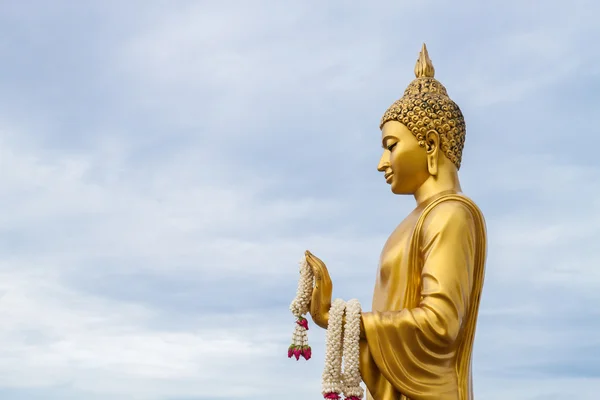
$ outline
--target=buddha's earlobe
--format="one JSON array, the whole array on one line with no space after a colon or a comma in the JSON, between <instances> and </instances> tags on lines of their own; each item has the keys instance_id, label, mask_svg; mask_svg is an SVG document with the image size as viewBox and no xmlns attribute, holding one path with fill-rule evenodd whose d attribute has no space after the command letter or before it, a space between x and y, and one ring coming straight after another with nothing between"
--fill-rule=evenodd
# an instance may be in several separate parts
<instances>
[{"instance_id":1,"label":"buddha's earlobe","mask_svg":"<svg viewBox=\"0 0 600 400\"><path fill-rule=\"evenodd\" d=\"M434 130L427 131L425 143L427 160L427 164L429 175L436 176L438 172L438 160L439 140L439 136L438 132Z\"/></svg>"}]
</instances>

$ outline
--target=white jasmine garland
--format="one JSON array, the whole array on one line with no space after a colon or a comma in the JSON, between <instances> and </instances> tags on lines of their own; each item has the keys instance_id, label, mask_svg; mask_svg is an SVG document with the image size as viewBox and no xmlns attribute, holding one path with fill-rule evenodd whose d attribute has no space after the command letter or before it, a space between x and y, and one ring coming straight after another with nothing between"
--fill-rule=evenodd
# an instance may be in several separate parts
<instances>
[{"instance_id":1,"label":"white jasmine garland","mask_svg":"<svg viewBox=\"0 0 600 400\"><path fill-rule=\"evenodd\" d=\"M295 357L297 361L301 356L308 360L312 357L312 349L308 344L308 337L307 333L308 327L308 322L304 316L308 313L310 300L314 284L314 278L312 270L304 258L300 263L300 268L299 270L300 276L298 284L297 293L290 306L291 313L297 318L295 330L292 339L292 343L288 349L288 358Z\"/></svg>"},{"instance_id":2,"label":"white jasmine garland","mask_svg":"<svg viewBox=\"0 0 600 400\"><path fill-rule=\"evenodd\" d=\"M329 319L326 334L326 349L324 370L322 376L322 393L326 400L339 400L342 393L347 400L361 400L365 392L360 385L361 379L359 367L359 352L361 305L355 298L347 303L340 299L336 299L332 304L329 313ZM288 357L295 357L298 361L301 355L307 360L311 358L311 350L307 338L308 322L304 316L308 313L310 301L314 285L314 278L312 270L304 258L300 265L300 275L296 296L290 306L291 313L297 318L291 344L288 350ZM344 315L346 316L345 326L342 326ZM344 368L342 373L342 363Z\"/></svg>"},{"instance_id":3,"label":"white jasmine garland","mask_svg":"<svg viewBox=\"0 0 600 400\"><path fill-rule=\"evenodd\" d=\"M300 263L300 278L298 283L297 294L290 306L291 312L298 318L308 313L310 300L312 294L314 278L312 271L305 258Z\"/></svg>"},{"instance_id":4,"label":"white jasmine garland","mask_svg":"<svg viewBox=\"0 0 600 400\"><path fill-rule=\"evenodd\" d=\"M342 332L343 330L342 323L346 305L344 301L340 299L336 299L332 304L329 313L328 327L326 333L326 350L324 370L322 376L322 393L326 399L338 399L343 390L342 373Z\"/></svg>"},{"instance_id":5,"label":"white jasmine garland","mask_svg":"<svg viewBox=\"0 0 600 400\"><path fill-rule=\"evenodd\" d=\"M364 390L360 385L361 379L359 363L360 347L359 343L360 339L360 330L361 308L359 301L354 298L346 303L346 318L344 330L343 347L343 351L344 369L342 379L344 384L343 391L345 398L349 400L358 400L363 398Z\"/></svg>"}]
</instances>

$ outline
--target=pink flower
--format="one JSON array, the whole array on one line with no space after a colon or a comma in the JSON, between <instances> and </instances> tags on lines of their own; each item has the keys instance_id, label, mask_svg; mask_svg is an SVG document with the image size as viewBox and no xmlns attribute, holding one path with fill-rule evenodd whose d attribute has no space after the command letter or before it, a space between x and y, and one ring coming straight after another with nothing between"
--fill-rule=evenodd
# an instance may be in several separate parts
<instances>
[{"instance_id":1,"label":"pink flower","mask_svg":"<svg viewBox=\"0 0 600 400\"><path fill-rule=\"evenodd\" d=\"M301 353L301 349L299 347L295 347L293 351L293 355L295 356L296 360L299 360Z\"/></svg>"},{"instance_id":2,"label":"pink flower","mask_svg":"<svg viewBox=\"0 0 600 400\"><path fill-rule=\"evenodd\" d=\"M294 352L294 347L295 347L294 345L290 345L288 349L288 358L291 358L293 356Z\"/></svg>"},{"instance_id":3,"label":"pink flower","mask_svg":"<svg viewBox=\"0 0 600 400\"><path fill-rule=\"evenodd\" d=\"M312 354L311 347L309 346L304 346L302 350L302 354L305 359L308 360L311 358Z\"/></svg>"},{"instance_id":4,"label":"pink flower","mask_svg":"<svg viewBox=\"0 0 600 400\"><path fill-rule=\"evenodd\" d=\"M362 400L359 397L355 396L351 396L349 397L348 397L344 400Z\"/></svg>"},{"instance_id":5,"label":"pink flower","mask_svg":"<svg viewBox=\"0 0 600 400\"><path fill-rule=\"evenodd\" d=\"M331 393L326 393L324 396L325 399L334 400L340 400L340 396L339 394L334 392L329 392Z\"/></svg>"},{"instance_id":6,"label":"pink flower","mask_svg":"<svg viewBox=\"0 0 600 400\"><path fill-rule=\"evenodd\" d=\"M308 323L307 319L303 318L304 317L299 317L297 321L297 324L304 328L306 330L308 330Z\"/></svg>"}]
</instances>

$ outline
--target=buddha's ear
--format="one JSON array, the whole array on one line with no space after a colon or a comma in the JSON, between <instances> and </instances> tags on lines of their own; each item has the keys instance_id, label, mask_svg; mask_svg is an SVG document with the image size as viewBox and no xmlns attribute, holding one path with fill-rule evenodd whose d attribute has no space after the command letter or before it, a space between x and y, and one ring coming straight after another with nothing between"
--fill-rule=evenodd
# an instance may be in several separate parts
<instances>
[{"instance_id":1,"label":"buddha's ear","mask_svg":"<svg viewBox=\"0 0 600 400\"><path fill-rule=\"evenodd\" d=\"M438 131L432 129L427 132L425 139L425 145L427 160L428 171L432 176L436 176L438 172L438 155L440 143L440 139Z\"/></svg>"}]
</instances>

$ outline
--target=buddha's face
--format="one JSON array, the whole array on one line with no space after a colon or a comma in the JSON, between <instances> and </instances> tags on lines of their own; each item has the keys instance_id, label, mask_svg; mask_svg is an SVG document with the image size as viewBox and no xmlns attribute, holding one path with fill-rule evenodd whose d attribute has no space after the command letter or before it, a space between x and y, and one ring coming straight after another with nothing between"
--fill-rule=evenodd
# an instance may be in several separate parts
<instances>
[{"instance_id":1,"label":"buddha's face","mask_svg":"<svg viewBox=\"0 0 600 400\"><path fill-rule=\"evenodd\" d=\"M406 126L397 121L389 121L384 124L382 131L382 139L383 153L378 165L378 171L383 172L386 182L391 185L391 189L394 194L414 194L417 190L430 176L427 166L427 158L425 148L420 146L416 138Z\"/></svg>"}]
</instances>

